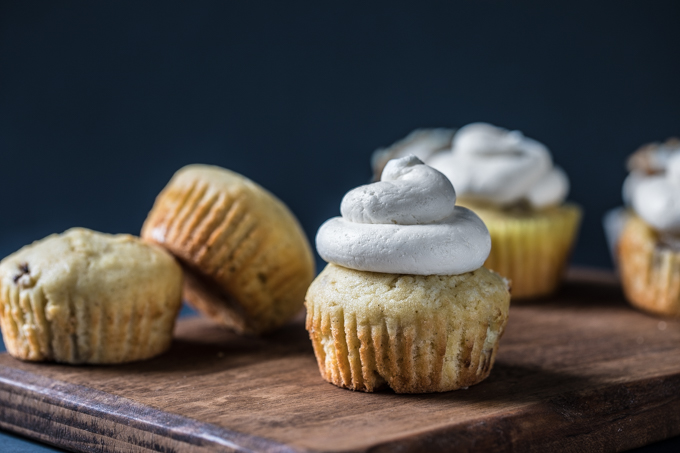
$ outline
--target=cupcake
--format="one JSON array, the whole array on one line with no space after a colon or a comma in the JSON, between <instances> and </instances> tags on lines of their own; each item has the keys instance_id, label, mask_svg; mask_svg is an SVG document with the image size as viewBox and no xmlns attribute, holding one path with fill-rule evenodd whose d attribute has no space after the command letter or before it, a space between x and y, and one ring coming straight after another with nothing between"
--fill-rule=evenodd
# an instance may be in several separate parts
<instances>
[{"instance_id":1,"label":"cupcake","mask_svg":"<svg viewBox=\"0 0 680 453\"><path fill-rule=\"evenodd\" d=\"M170 345L175 318L181 305L182 271L172 256L160 248L143 242L138 238L127 235L112 236L76 227L60 235L53 235L23 248L0 262L0 325L7 350L13 357L30 361L54 361L75 364L113 364L147 359L165 351Z\"/></svg>"},{"instance_id":2,"label":"cupcake","mask_svg":"<svg viewBox=\"0 0 680 453\"><path fill-rule=\"evenodd\" d=\"M143 226L142 237L165 248L178 258L185 272L184 297L194 307L217 322L239 333L258 334L273 330L283 324L302 309L305 292L314 276L314 263L310 246L302 229L290 210L272 194L246 177L222 168L203 165L190 165L178 171L158 197Z\"/></svg>"},{"instance_id":3,"label":"cupcake","mask_svg":"<svg viewBox=\"0 0 680 453\"><path fill-rule=\"evenodd\" d=\"M630 159L634 166L624 185L624 197L630 204L617 245L618 264L624 292L628 300L635 306L648 312L664 316L680 318L680 146L668 154L666 146L663 168L658 168L653 172L644 173L636 164L640 160ZM633 159L641 154L635 153Z\"/></svg>"},{"instance_id":4,"label":"cupcake","mask_svg":"<svg viewBox=\"0 0 680 453\"><path fill-rule=\"evenodd\" d=\"M398 393L442 392L470 386L480 382L489 375L507 321L510 297L507 280L483 267L492 244L484 223L469 209L455 205L456 195L450 181L441 173L425 165L413 155L389 161L382 173L381 181L354 189L345 196L341 205L342 217L331 218L320 227L316 240L318 252L329 263L311 285L306 296L307 317L306 322L322 378L340 387L369 392L388 386Z\"/></svg>"},{"instance_id":5,"label":"cupcake","mask_svg":"<svg viewBox=\"0 0 680 453\"><path fill-rule=\"evenodd\" d=\"M473 209L488 226L493 246L485 266L512 280L513 298L529 298L547 295L554 291L560 282L573 245L581 218L581 211L575 204L564 203L569 189L569 181L564 171L553 164L550 153L544 145L525 136L520 131L510 131L483 123L474 123L459 129L454 137L451 150L432 155L425 163L445 174L457 189L459 204Z\"/></svg>"}]
</instances>

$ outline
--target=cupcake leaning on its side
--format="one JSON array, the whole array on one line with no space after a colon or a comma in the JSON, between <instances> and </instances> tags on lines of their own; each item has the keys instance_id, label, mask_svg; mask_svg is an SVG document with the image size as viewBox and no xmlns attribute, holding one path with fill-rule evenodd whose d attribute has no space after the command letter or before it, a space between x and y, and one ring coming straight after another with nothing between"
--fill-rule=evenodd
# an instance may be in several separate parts
<instances>
[{"instance_id":1,"label":"cupcake leaning on its side","mask_svg":"<svg viewBox=\"0 0 680 453\"><path fill-rule=\"evenodd\" d=\"M470 210L455 206L455 193L451 184L442 174L427 166L413 156L390 161L382 174L383 181L354 189L344 197L341 208L342 216L331 219L322 225L317 235L317 250L329 264L310 286L306 296L307 316L306 326L311 338L321 374L324 379L340 387L369 392L387 386L399 393L443 392L476 384L489 376L507 320L510 298L506 280L482 267L491 246L488 232L482 221Z\"/></svg>"},{"instance_id":2,"label":"cupcake leaning on its side","mask_svg":"<svg viewBox=\"0 0 680 453\"><path fill-rule=\"evenodd\" d=\"M617 246L618 264L625 295L633 305L643 310L659 315L680 318L680 148L671 155L667 156L667 170L645 175L639 174L632 180L630 175L626 182L624 196L631 203L632 211L628 213Z\"/></svg>"},{"instance_id":3,"label":"cupcake leaning on its side","mask_svg":"<svg viewBox=\"0 0 680 453\"><path fill-rule=\"evenodd\" d=\"M182 272L172 255L131 235L108 235L76 227L60 235L53 235L25 247L0 262L0 321L4 341L9 353L19 359L33 361L53 361L76 364L115 364L146 359L164 352L170 345L174 323L181 304Z\"/></svg>"},{"instance_id":4,"label":"cupcake leaning on its side","mask_svg":"<svg viewBox=\"0 0 680 453\"><path fill-rule=\"evenodd\" d=\"M482 123L473 123L458 130L454 137L451 151L436 153L425 162L446 175L457 189L460 205L473 209L487 225L492 239L492 249L485 266L511 280L513 299L538 297L552 293L558 287L575 240L581 217L580 207L570 203L564 203L569 189L569 181L564 171L554 165L549 151L544 145L525 136L520 131L510 131Z\"/></svg>"},{"instance_id":5,"label":"cupcake leaning on its side","mask_svg":"<svg viewBox=\"0 0 680 453\"><path fill-rule=\"evenodd\" d=\"M185 271L184 297L189 303L207 316L238 333L258 334L270 331L282 325L302 309L305 292L314 276L314 264L311 248L303 231L293 214L278 198L248 178L223 168L205 165L190 165L179 170L159 195L142 228L142 237L165 248L178 258Z\"/></svg>"}]
</instances>

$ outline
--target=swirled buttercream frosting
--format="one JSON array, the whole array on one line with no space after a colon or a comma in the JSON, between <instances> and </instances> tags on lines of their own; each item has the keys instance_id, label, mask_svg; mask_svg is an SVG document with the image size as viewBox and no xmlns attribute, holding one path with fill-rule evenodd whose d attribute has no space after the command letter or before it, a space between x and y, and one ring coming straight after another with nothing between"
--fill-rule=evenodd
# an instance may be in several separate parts
<instances>
[{"instance_id":1,"label":"swirled buttercream frosting","mask_svg":"<svg viewBox=\"0 0 680 453\"><path fill-rule=\"evenodd\" d=\"M347 193L341 203L341 216L330 219L319 228L316 239L317 250L323 259L338 265L358 270L387 273L429 275L455 275L472 271L481 267L489 254L491 246L489 232L480 218L473 212L463 207L455 205L456 193L452 184L442 173L426 165L413 155L389 161L385 167L379 182L358 187Z\"/></svg>"},{"instance_id":2,"label":"swirled buttercream frosting","mask_svg":"<svg viewBox=\"0 0 680 453\"><path fill-rule=\"evenodd\" d=\"M429 165L445 174L452 182L461 196L501 205L509 205L526 200L534 209L561 204L566 198L569 188L569 181L565 173L561 168L554 166L549 150L541 143L525 136L519 131L511 131L483 123L472 123L458 130L453 139L452 151L435 154L426 161Z\"/></svg>"},{"instance_id":3,"label":"swirled buttercream frosting","mask_svg":"<svg viewBox=\"0 0 680 453\"><path fill-rule=\"evenodd\" d=\"M658 231L675 234L680 234L680 151L668 158L667 166L665 174L646 177L638 181L632 189L632 207L639 216Z\"/></svg>"}]
</instances>

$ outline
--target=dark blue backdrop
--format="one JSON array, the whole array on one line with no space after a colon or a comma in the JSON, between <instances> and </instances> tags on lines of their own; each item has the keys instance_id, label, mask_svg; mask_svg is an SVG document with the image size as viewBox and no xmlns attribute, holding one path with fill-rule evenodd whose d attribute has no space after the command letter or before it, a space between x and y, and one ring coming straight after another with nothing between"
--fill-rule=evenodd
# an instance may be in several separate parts
<instances>
[{"instance_id":1,"label":"dark blue backdrop","mask_svg":"<svg viewBox=\"0 0 680 453\"><path fill-rule=\"evenodd\" d=\"M2 211L0 218L0 255L4 256L31 240L78 225L103 231L137 233L156 195L177 168L194 161L215 164L241 172L273 191L295 211L311 239L324 219L337 214L342 194L369 179L369 153L420 126L458 126L481 120L520 130L548 145L572 179L571 199L585 206L585 223L573 258L576 263L605 266L610 264L599 220L604 210L619 204L625 156L643 143L680 133L679 32L680 6L677 2L497 2L492 1L387 3L343 2L124 2L36 2L0 1L0 187Z\"/></svg>"}]
</instances>

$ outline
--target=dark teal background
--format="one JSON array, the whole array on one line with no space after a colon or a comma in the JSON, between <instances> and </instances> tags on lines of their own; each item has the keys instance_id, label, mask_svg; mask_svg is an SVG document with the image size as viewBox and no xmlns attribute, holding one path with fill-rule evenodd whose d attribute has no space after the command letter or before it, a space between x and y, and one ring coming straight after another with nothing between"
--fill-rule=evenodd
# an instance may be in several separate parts
<instances>
[{"instance_id":1,"label":"dark teal background","mask_svg":"<svg viewBox=\"0 0 680 453\"><path fill-rule=\"evenodd\" d=\"M680 134L680 3L671 1L631 2L445 1L392 2L198 1L41 2L0 0L0 256L5 256L31 241L76 225L113 233L137 233L155 197L177 168L195 162L217 164L245 174L278 195L297 214L311 240L322 221L338 214L340 199L347 190L368 181L370 152L399 139L416 127L459 126L479 120L519 130L547 144L573 181L570 198L585 207L585 222L572 260L580 265L611 266L599 221L604 211L619 204L625 157L641 144ZM0 436L0 445L11 445L11 438Z\"/></svg>"},{"instance_id":2,"label":"dark teal background","mask_svg":"<svg viewBox=\"0 0 680 453\"><path fill-rule=\"evenodd\" d=\"M585 223L572 260L579 264L610 266L600 222L603 211L620 203L625 157L641 144L680 134L680 4L676 2L496 2L492 1L440 2L182 2L34 2L4 1L0 5L0 189L3 210L0 219L0 255L6 255L29 241L78 225L108 232L137 233L156 195L178 167L195 162L217 164L245 174L280 196L297 214L311 239L322 221L338 213L342 194L369 179L369 156L375 148L387 145L419 126L461 126L479 120L521 130L548 145L573 182L570 198L585 207Z\"/></svg>"}]
</instances>

